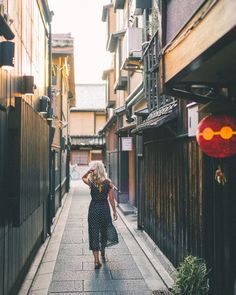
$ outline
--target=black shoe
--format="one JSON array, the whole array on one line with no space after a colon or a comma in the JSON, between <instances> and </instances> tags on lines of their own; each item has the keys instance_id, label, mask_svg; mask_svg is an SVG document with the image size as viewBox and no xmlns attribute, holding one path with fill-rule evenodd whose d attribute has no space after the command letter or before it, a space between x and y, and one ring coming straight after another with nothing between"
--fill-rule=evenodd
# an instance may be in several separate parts
<instances>
[{"instance_id":1,"label":"black shoe","mask_svg":"<svg viewBox=\"0 0 236 295\"><path fill-rule=\"evenodd\" d=\"M101 258L104 263L106 261L105 254L105 250L102 250L101 253Z\"/></svg>"},{"instance_id":2,"label":"black shoe","mask_svg":"<svg viewBox=\"0 0 236 295\"><path fill-rule=\"evenodd\" d=\"M101 263L99 262L95 262L95 266L94 267L95 269L99 269L101 267Z\"/></svg>"}]
</instances>

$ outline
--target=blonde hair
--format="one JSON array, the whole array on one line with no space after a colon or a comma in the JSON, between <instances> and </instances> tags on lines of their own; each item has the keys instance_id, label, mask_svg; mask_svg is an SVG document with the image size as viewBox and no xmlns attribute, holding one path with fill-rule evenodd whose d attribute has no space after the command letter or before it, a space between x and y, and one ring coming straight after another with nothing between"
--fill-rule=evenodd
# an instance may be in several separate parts
<instances>
[{"instance_id":1,"label":"blonde hair","mask_svg":"<svg viewBox=\"0 0 236 295\"><path fill-rule=\"evenodd\" d=\"M107 174L105 170L104 164L100 161L96 161L94 162L93 163L91 169L95 169L94 170L90 175L89 178L92 183L96 185L100 192L102 191L103 183L107 178Z\"/></svg>"}]
</instances>

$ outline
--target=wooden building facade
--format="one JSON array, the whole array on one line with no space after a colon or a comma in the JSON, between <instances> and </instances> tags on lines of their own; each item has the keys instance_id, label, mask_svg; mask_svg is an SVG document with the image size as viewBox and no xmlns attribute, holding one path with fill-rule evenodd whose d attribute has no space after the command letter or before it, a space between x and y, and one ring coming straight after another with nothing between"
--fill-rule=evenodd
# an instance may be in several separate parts
<instances>
[{"instance_id":1,"label":"wooden building facade","mask_svg":"<svg viewBox=\"0 0 236 295\"><path fill-rule=\"evenodd\" d=\"M135 125L129 129L135 145L135 195L138 214L138 227L144 230L160 248L170 261L176 266L188 255L204 258L210 271L210 295L236 294L235 226L236 222L235 215L235 156L220 159L208 156L201 151L196 140L197 126L201 119L211 114L222 114L236 118L235 97L235 42L236 22L233 14L234 2L229 0L185 1L172 0L168 1L112 1L115 11L125 9L129 4L130 10L123 22L135 23L143 29L143 36L141 65L135 70L143 70L143 94L138 95L141 89L126 99L125 110L121 108L116 110L105 126L109 131L113 128L119 139L120 132L126 132L129 127L120 126L120 113L124 112L127 120L136 117ZM227 180L224 185L215 180L215 174L219 164ZM123 171L118 160L117 168L118 180ZM121 38L126 32L118 31L116 37ZM139 22L141 15L143 22ZM132 73L129 67L128 74Z\"/></svg>"},{"instance_id":2,"label":"wooden building facade","mask_svg":"<svg viewBox=\"0 0 236 295\"><path fill-rule=\"evenodd\" d=\"M104 161L104 151L105 139L103 135L99 134L100 129L104 126L106 118L105 109L105 84L76 84L76 105L70 109L70 125L71 147L71 165L88 165L92 161Z\"/></svg>"},{"instance_id":3,"label":"wooden building facade","mask_svg":"<svg viewBox=\"0 0 236 295\"><path fill-rule=\"evenodd\" d=\"M75 105L75 93L74 70L74 40L70 33L66 34L52 34L52 68L51 107L51 117L47 119L50 123L50 130L52 135L50 151L51 174L50 188L51 196L50 200L51 206L51 219L53 219L58 209L61 205L62 199L64 197L65 193L69 191L70 173L69 169L70 157L70 132L69 128L70 112L70 108Z\"/></svg>"},{"instance_id":4,"label":"wooden building facade","mask_svg":"<svg viewBox=\"0 0 236 295\"><path fill-rule=\"evenodd\" d=\"M49 79L48 55L49 51L49 36L51 17L47 1L24 1L5 1L0 2L0 204L0 293L4 295L9 294L17 294L20 285L37 251L49 232L48 212L49 176L49 129L47 121L39 112L40 104L40 97L48 95Z\"/></svg>"},{"instance_id":5,"label":"wooden building facade","mask_svg":"<svg viewBox=\"0 0 236 295\"><path fill-rule=\"evenodd\" d=\"M169 3L159 3L160 10L162 15L162 24L161 47L165 48L160 55L160 92L187 100L196 102L199 120L209 115L223 115L235 118L236 114L235 109L235 82L236 78L235 71L235 36L236 22L232 12L236 6L233 1L222 0L220 1L199 1L190 3L183 1L180 6L177 0ZM235 294L236 283L235 269L236 265L235 252L235 197L235 186L233 181L235 173L235 156L220 158L208 156L197 147L193 149L194 139L193 144L188 143L191 154L198 153L200 157L195 156L189 161L188 176L194 175L198 177L192 184L188 182L192 193L192 200L199 199L199 204L194 210L200 208L198 220L202 219L202 230L199 241L203 252L197 249L197 254L205 258L210 271L211 294ZM215 180L215 174L220 164L228 182L224 185ZM175 11L182 12L178 20L173 16ZM176 19L172 23L170 19Z\"/></svg>"},{"instance_id":6,"label":"wooden building facade","mask_svg":"<svg viewBox=\"0 0 236 295\"><path fill-rule=\"evenodd\" d=\"M140 64L143 38L142 31L142 26L138 27L138 19L142 25L142 17L140 16L135 21L130 18L133 6L127 1L114 1L103 7L102 16L102 21L107 23L107 49L111 54L112 64L111 69L103 71L103 78L106 82L107 88L107 121L102 131L106 137L106 165L111 179L119 189L117 196L117 200L121 209L126 208L121 205L127 203L132 211L132 207L137 206L137 201L135 193L135 176L136 166L135 139L130 131L136 126L136 117L129 116L129 109L136 101L137 111L146 106L146 102L144 99L144 95L142 77L142 72L140 69Z\"/></svg>"}]
</instances>

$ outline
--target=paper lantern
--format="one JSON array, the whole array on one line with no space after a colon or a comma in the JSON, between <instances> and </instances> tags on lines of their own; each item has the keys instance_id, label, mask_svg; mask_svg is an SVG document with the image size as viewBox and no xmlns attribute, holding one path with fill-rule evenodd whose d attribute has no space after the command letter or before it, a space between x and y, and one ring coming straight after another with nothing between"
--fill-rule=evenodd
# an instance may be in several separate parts
<instances>
[{"instance_id":1,"label":"paper lantern","mask_svg":"<svg viewBox=\"0 0 236 295\"><path fill-rule=\"evenodd\" d=\"M222 158L229 157L236 154L236 118L225 115L210 115L201 120L198 126L197 131L197 141L201 149L209 156L218 158Z\"/></svg>"}]
</instances>

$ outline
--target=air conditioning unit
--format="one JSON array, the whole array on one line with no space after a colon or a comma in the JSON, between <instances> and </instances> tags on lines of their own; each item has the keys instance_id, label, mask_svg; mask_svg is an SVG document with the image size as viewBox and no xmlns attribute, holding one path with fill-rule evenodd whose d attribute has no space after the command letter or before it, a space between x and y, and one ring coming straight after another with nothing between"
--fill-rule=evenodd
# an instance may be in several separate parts
<instances>
[{"instance_id":1,"label":"air conditioning unit","mask_svg":"<svg viewBox=\"0 0 236 295\"><path fill-rule=\"evenodd\" d=\"M113 0L113 5L116 11L116 9L124 9L125 1L126 0Z\"/></svg>"},{"instance_id":2,"label":"air conditioning unit","mask_svg":"<svg viewBox=\"0 0 236 295\"><path fill-rule=\"evenodd\" d=\"M140 63L140 60L142 56L142 32L143 32L142 28L132 27L128 27L130 28L127 28L123 42L123 50L122 61L123 59L122 65L122 69L129 70L139 67Z\"/></svg>"},{"instance_id":3,"label":"air conditioning unit","mask_svg":"<svg viewBox=\"0 0 236 295\"><path fill-rule=\"evenodd\" d=\"M135 4L135 8L140 9L147 9L152 7L152 0L133 0Z\"/></svg>"},{"instance_id":4,"label":"air conditioning unit","mask_svg":"<svg viewBox=\"0 0 236 295\"><path fill-rule=\"evenodd\" d=\"M142 14L144 9L148 9L152 8L152 0L133 0L132 3L132 11L134 15L140 15Z\"/></svg>"}]
</instances>

